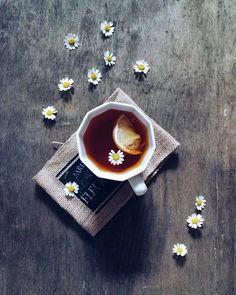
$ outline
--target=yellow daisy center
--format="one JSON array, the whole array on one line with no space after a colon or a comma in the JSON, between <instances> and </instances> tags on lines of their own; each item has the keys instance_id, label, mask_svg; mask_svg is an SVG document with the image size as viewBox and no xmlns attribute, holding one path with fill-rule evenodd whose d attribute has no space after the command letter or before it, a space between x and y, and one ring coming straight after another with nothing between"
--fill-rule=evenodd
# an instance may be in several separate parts
<instances>
[{"instance_id":1,"label":"yellow daisy center","mask_svg":"<svg viewBox=\"0 0 236 295\"><path fill-rule=\"evenodd\" d=\"M110 25L108 24L107 23L104 27L105 31L108 32L110 31Z\"/></svg>"},{"instance_id":2,"label":"yellow daisy center","mask_svg":"<svg viewBox=\"0 0 236 295\"><path fill-rule=\"evenodd\" d=\"M74 37L70 37L68 40L68 41L70 45L74 45L75 43L75 38Z\"/></svg>"},{"instance_id":3,"label":"yellow daisy center","mask_svg":"<svg viewBox=\"0 0 236 295\"><path fill-rule=\"evenodd\" d=\"M180 254L183 252L183 249L180 247L177 248L177 253Z\"/></svg>"},{"instance_id":4,"label":"yellow daisy center","mask_svg":"<svg viewBox=\"0 0 236 295\"><path fill-rule=\"evenodd\" d=\"M139 70L144 70L145 68L144 64L139 64L138 67Z\"/></svg>"},{"instance_id":5,"label":"yellow daisy center","mask_svg":"<svg viewBox=\"0 0 236 295\"><path fill-rule=\"evenodd\" d=\"M67 81L64 81L66 82L63 82L63 86L64 88L68 88L72 85Z\"/></svg>"},{"instance_id":6,"label":"yellow daisy center","mask_svg":"<svg viewBox=\"0 0 236 295\"><path fill-rule=\"evenodd\" d=\"M70 185L68 188L69 192L74 192L75 188L73 185Z\"/></svg>"},{"instance_id":7,"label":"yellow daisy center","mask_svg":"<svg viewBox=\"0 0 236 295\"><path fill-rule=\"evenodd\" d=\"M112 61L112 56L110 55L108 56L107 57L107 61L110 62Z\"/></svg>"},{"instance_id":8,"label":"yellow daisy center","mask_svg":"<svg viewBox=\"0 0 236 295\"><path fill-rule=\"evenodd\" d=\"M119 154L115 153L115 155L114 153L112 157L114 158L112 159L116 161L119 160L120 157Z\"/></svg>"},{"instance_id":9,"label":"yellow daisy center","mask_svg":"<svg viewBox=\"0 0 236 295\"><path fill-rule=\"evenodd\" d=\"M94 81L95 80L97 79L97 75L94 71L91 75L91 77Z\"/></svg>"},{"instance_id":10,"label":"yellow daisy center","mask_svg":"<svg viewBox=\"0 0 236 295\"><path fill-rule=\"evenodd\" d=\"M48 112L46 112L48 116L50 116L54 113L53 112L50 108L49 110L46 111Z\"/></svg>"},{"instance_id":11,"label":"yellow daisy center","mask_svg":"<svg viewBox=\"0 0 236 295\"><path fill-rule=\"evenodd\" d=\"M200 199L197 200L197 205L200 206L202 205L202 200Z\"/></svg>"},{"instance_id":12,"label":"yellow daisy center","mask_svg":"<svg viewBox=\"0 0 236 295\"><path fill-rule=\"evenodd\" d=\"M194 224L198 224L199 221L197 217L194 217L192 220L193 225Z\"/></svg>"}]
</instances>

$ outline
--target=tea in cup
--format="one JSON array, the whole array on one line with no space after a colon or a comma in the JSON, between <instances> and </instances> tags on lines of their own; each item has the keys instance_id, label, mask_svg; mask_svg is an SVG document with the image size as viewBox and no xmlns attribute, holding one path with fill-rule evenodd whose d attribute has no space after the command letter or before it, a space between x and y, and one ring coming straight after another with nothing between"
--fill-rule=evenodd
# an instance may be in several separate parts
<instances>
[{"instance_id":1,"label":"tea in cup","mask_svg":"<svg viewBox=\"0 0 236 295\"><path fill-rule=\"evenodd\" d=\"M140 174L144 171L155 149L155 141L153 128L149 118L140 110L136 107L128 104L113 102L108 102L88 112L84 118L77 132L77 144L81 161L97 176L103 178L119 181L123 181L128 180L136 195L142 195L148 190Z\"/></svg>"}]
</instances>

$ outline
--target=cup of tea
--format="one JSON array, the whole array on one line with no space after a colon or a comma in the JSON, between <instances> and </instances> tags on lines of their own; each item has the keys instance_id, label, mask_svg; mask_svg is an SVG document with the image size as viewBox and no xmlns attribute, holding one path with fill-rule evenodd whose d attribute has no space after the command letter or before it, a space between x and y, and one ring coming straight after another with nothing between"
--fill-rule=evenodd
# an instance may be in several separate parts
<instances>
[{"instance_id":1,"label":"cup of tea","mask_svg":"<svg viewBox=\"0 0 236 295\"><path fill-rule=\"evenodd\" d=\"M114 102L107 102L93 109L86 114L79 128L76 133L77 142L80 159L97 177L118 181L123 181L128 180L136 195L142 195L147 191L147 187L143 179L141 174L146 168L152 156L156 146L155 142L153 126L149 118L141 110L134 106L129 104Z\"/></svg>"}]
</instances>

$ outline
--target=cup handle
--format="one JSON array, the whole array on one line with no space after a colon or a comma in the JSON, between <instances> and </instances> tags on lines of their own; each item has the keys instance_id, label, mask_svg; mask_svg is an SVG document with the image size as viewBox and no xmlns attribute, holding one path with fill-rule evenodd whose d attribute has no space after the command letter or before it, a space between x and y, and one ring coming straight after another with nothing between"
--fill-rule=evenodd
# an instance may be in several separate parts
<instances>
[{"instance_id":1,"label":"cup handle","mask_svg":"<svg viewBox=\"0 0 236 295\"><path fill-rule=\"evenodd\" d=\"M134 192L137 196L140 196L146 193L147 191L147 187L141 175L142 174L139 174L133 177L128 179L129 182Z\"/></svg>"}]
</instances>

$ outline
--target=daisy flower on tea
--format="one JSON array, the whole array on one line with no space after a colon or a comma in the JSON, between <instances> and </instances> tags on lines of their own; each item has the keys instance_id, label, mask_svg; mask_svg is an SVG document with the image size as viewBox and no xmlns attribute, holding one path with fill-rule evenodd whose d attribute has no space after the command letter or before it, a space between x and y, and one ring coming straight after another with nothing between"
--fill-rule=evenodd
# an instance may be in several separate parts
<instances>
[{"instance_id":1,"label":"daisy flower on tea","mask_svg":"<svg viewBox=\"0 0 236 295\"><path fill-rule=\"evenodd\" d=\"M124 159L124 153L120 150L119 149L116 153L114 150L111 150L109 153L108 157L108 161L111 162L112 165L119 165L123 163Z\"/></svg>"}]
</instances>

